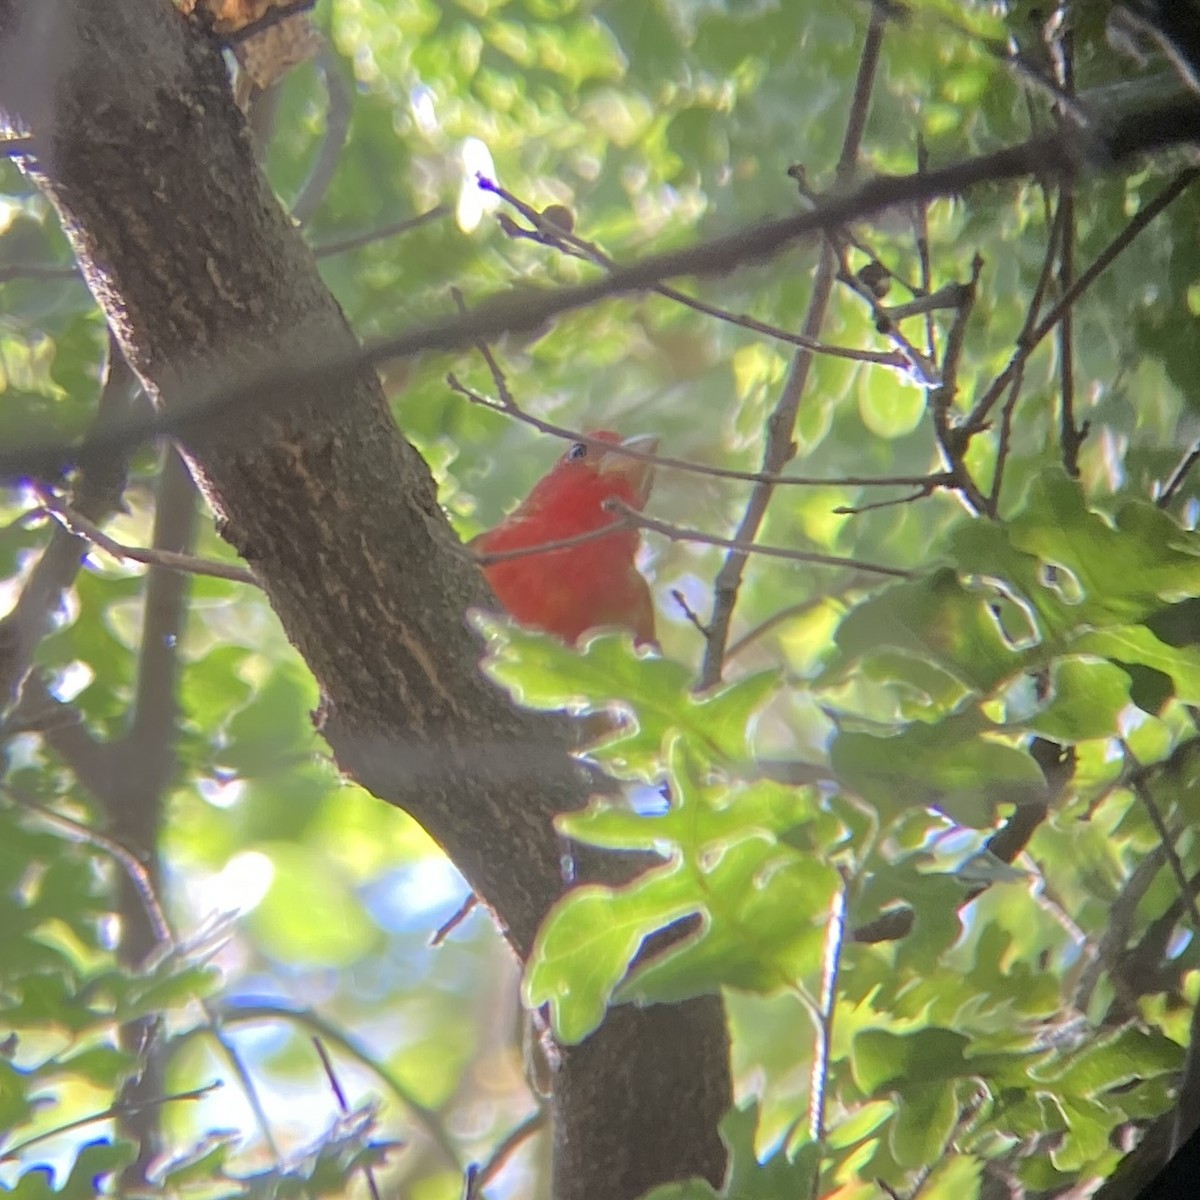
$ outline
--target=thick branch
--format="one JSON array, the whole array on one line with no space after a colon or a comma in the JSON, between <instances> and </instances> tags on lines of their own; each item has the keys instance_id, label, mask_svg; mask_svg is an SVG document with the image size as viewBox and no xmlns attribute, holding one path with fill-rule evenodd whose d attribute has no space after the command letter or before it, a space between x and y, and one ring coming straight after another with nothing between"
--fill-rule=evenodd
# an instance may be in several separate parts
<instances>
[{"instance_id":1,"label":"thick branch","mask_svg":"<svg viewBox=\"0 0 1200 1200\"><path fill-rule=\"evenodd\" d=\"M63 218L87 279L167 423L221 395L202 420L173 426L226 537L247 560L323 691L317 720L344 770L382 797L409 810L446 849L521 952L527 952L541 917L562 891L562 845L552 826L553 814L585 803L588 787L567 749L572 737L563 721L515 710L477 671L478 647L463 618L466 607L490 603L480 571L462 552L441 510L427 466L399 435L373 372L362 368L361 350L296 232L259 174L217 52L166 5L144 2L114 6L106 0L0 0L0 66L32 64L0 75L0 119L35 127L46 151L31 169ZM714 998L671 1008L617 1010L584 1046L564 1049L555 1089L556 1194L563 1200L587 1196L634 1197L654 1184L697 1174L719 1183L725 1161L715 1124L730 1103L726 1032L720 1004ZM613 856L596 854L579 866L579 875L625 878L628 868ZM288 385L255 389L254 381L285 379Z\"/></svg>"}]
</instances>

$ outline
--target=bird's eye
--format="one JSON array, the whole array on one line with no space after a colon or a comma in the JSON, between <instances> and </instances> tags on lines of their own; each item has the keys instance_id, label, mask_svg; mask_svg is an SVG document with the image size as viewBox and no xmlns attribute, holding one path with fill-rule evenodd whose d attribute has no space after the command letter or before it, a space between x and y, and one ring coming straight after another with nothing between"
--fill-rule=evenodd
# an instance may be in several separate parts
<instances>
[{"instance_id":1,"label":"bird's eye","mask_svg":"<svg viewBox=\"0 0 1200 1200\"><path fill-rule=\"evenodd\" d=\"M583 459L587 456L588 450L586 443L578 442L572 445L567 453L567 457L568 461L578 461Z\"/></svg>"}]
</instances>

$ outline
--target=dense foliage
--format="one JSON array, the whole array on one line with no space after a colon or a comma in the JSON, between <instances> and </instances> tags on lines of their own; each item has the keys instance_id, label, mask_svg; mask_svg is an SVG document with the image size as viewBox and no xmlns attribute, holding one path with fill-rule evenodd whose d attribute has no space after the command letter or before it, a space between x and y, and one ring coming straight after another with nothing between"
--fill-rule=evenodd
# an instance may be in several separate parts
<instances>
[{"instance_id":1,"label":"dense foliage","mask_svg":"<svg viewBox=\"0 0 1200 1200\"><path fill-rule=\"evenodd\" d=\"M578 887L549 915L520 987L568 1042L585 1037L612 1003L660 1003L721 989L727 997L739 1101L726 1123L734 1197L915 1195L962 1200L1008 1180L1050 1194L1111 1172L1137 1132L1170 1108L1200 982L1192 925L1200 692L1200 475L1174 474L1196 434L1197 202L1186 163L1164 156L1119 174L989 185L797 245L748 270L677 284L718 316L657 293L607 300L480 353L404 361L383 370L398 422L436 470L442 501L466 539L494 521L562 451L545 428L659 433L664 453L700 469L660 468L641 560L657 599L661 655L606 633L579 649L479 616L484 669L521 704L579 711L616 706L624 721L590 756L627 786L560 820L564 835L662 858L625 888ZM429 946L467 895L455 872L407 817L340 781L309 721L317 690L252 584L198 573L179 598L181 632L147 599L150 570L95 548L53 588L35 587L57 527L43 480L0 496L0 577L6 602L58 606L24 693L3 724L0 852L0 1186L18 1196L84 1196L131 1161L149 1111L168 1148L150 1172L158 1195L320 1195L365 1188L363 1169L419 1198L460 1196L464 1173L539 1109L523 1071L517 970L486 920L475 915ZM604 254L622 262L810 205L835 188L848 118L870 98L857 172L909 174L1060 130L1083 139L1073 107L1105 116L1176 85L1160 54L1139 62L1110 47L1097 5L1040 27L1025 6L914 3L885 25L875 75L859 73L870 6L785 0L323 0L315 10L331 49L285 79L270 117L265 167L285 205L336 155L323 199L300 231L363 337L392 333L507 288L550 287L604 275ZM48 206L10 162L0 169L0 439L74 438L95 422L107 333ZM197 501L162 472L166 449L133 454L121 502L95 514L120 544L149 546L166 497L185 514ZM123 844L124 787L150 757L161 764L150 869ZM495 1195L540 1195L545 1167L534 1136L496 1160ZM726 632L713 593L732 537L780 550L747 559ZM1161 195L1170 201L1070 304L1055 310L1065 291ZM760 526L745 521L755 482L716 475L785 464L796 452ZM695 935L631 971L644 938L680 918L698 919ZM152 1100L131 1101L127 1081L147 1066L129 1032L161 1017L150 1044ZM131 958L120 934L150 909L159 947ZM205 520L194 544L160 547L233 561ZM815 336L849 355L796 350L806 313ZM356 238L441 206L403 235ZM888 310L936 291L943 305Z\"/></svg>"}]
</instances>

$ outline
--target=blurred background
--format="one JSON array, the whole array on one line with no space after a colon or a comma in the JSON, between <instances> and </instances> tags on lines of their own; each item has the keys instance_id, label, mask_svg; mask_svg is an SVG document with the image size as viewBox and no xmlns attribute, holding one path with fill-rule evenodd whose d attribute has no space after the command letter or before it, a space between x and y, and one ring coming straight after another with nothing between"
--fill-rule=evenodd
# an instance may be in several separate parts
<instances>
[{"instance_id":1,"label":"blurred background","mask_svg":"<svg viewBox=\"0 0 1200 1200\"><path fill-rule=\"evenodd\" d=\"M86 1195L119 1154L105 1139L115 1123L68 1124L112 1107L137 1050L114 1040L114 1021L162 1023L152 1093L191 1096L153 1107L163 1140L151 1171L161 1195L267 1195L286 1176L364 1196L365 1136L340 1105L312 1038L319 1037L352 1111L373 1104L372 1138L397 1143L380 1175L387 1194L430 1200L461 1196L464 1172L520 1133L486 1182L494 1197L547 1195L539 1099L526 1082L516 964L482 911L430 942L468 897L463 880L413 821L340 779L310 720L318 692L258 589L237 579L171 575L71 541L33 482L0 494L0 611L25 607L35 676L3 728L0 804L0 1034L20 1035L0 1047L0 1185L38 1196L30 1167L48 1166L64 1194ZM562 205L577 236L623 262L804 208L834 177L870 7L855 0L318 0L319 50L251 106L264 169L364 340L405 330L496 293L594 279L604 269L538 236L527 214L477 185L480 172L536 211ZM521 410L563 429L656 433L667 456L755 471L794 346L655 294L608 300L492 348ZM1074 315L1075 408L1092 423L1078 462L1091 501L1156 494L1195 432L1196 201L1189 193L1095 284ZM760 538L764 543L903 568L936 568L968 511L949 490L866 512L841 512L913 489L864 489L847 476L922 476L941 467L922 382L913 368L818 354L798 411L794 471L832 482L777 490ZM887 27L860 171L909 174L923 152L935 167L1052 129L1045 99L998 52L1017 45L1035 61L1049 43L1024 6L921 2ZM758 758L825 762L839 719L933 721L957 702L882 661L817 686L842 617L880 582L850 563L826 566L752 559L734 616L726 678L777 673L748 733ZM0 163L0 441L80 436L93 424L104 387L107 333L48 204L8 160ZM931 288L970 280L976 253L983 263L957 379L963 412L1008 361L1044 263L1054 212L1049 193L1028 181L885 216L845 251L853 269L881 258L899 278L922 278L916 227L926 226ZM1045 834L1067 907L1046 901L1049 885L1010 887L956 942L963 996L1002 962L1011 1019L1050 1019L1060 996L1037 972L1063 979L1103 930L1107 908L1148 844L1124 809L1079 835ZM564 442L452 389L445 376L494 401L498 380L478 353L402 361L380 371L399 425L432 465L446 510L465 540L498 521L563 452ZM730 993L739 1097L759 1102L752 1142L765 1155L801 1123L810 1085L811 1015L795 992ZM102 526L112 539L235 563L168 446L137 450ZM640 563L653 588L663 654L698 679L712 591L722 548L645 534ZM807 309L820 247L805 241L761 266L678 286L722 310L795 333ZM1059 358L1051 341L1025 364L1023 401L1008 429L1001 514L1015 512L1036 475L1057 458ZM1160 164L1081 186L1074 203L1075 255L1086 265L1170 177ZM662 469L648 510L656 519L728 538L746 506L747 483ZM1172 78L1161 58L1138 64L1109 46L1101 19L1074 12L1075 91L1117 104L1115 89ZM828 343L881 356L897 349L860 293L838 286L820 335ZM925 808L904 818L898 844L953 866L978 850L986 821L956 841ZM144 918L149 891L171 937L149 966L118 949L122 928ZM1094 790L1078 792L1074 822L1111 780L1112 740L1090 732ZM989 477L1000 445L996 426L971 445L967 465ZM137 868L121 859L122 832L149 838L155 861ZM851 985L844 1039L866 1020L871 984ZM1187 1016L1168 994L1154 1024L1182 1039ZM1163 717L1164 757L1186 732L1183 710ZM1110 1159L1107 1133L1065 1173ZM1175 507L1189 525L1196 505L1188 482ZM928 332L921 317L904 329L923 348ZM935 313L941 348L954 313ZM920 974L917 957L885 969Z\"/></svg>"}]
</instances>

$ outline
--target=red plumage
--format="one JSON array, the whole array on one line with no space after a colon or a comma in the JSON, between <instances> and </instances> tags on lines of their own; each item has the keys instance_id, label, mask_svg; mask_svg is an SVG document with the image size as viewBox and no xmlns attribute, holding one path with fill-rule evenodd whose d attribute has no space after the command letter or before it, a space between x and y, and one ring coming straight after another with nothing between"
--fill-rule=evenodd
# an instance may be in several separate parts
<instances>
[{"instance_id":1,"label":"red plumage","mask_svg":"<svg viewBox=\"0 0 1200 1200\"><path fill-rule=\"evenodd\" d=\"M630 629L640 643L654 641L654 613L650 589L634 563L639 541L637 529L623 528L569 547L502 560L482 567L498 600L516 621L574 642L587 630L604 626ZM615 498L640 511L645 505L652 484L653 464L605 449L606 445L622 445L643 453L654 453L658 440L644 437L625 441L609 430L587 434L589 441L574 444L513 513L493 529L474 539L472 548L484 554L521 550L587 533L618 523L621 515L605 510L604 502Z\"/></svg>"}]
</instances>

